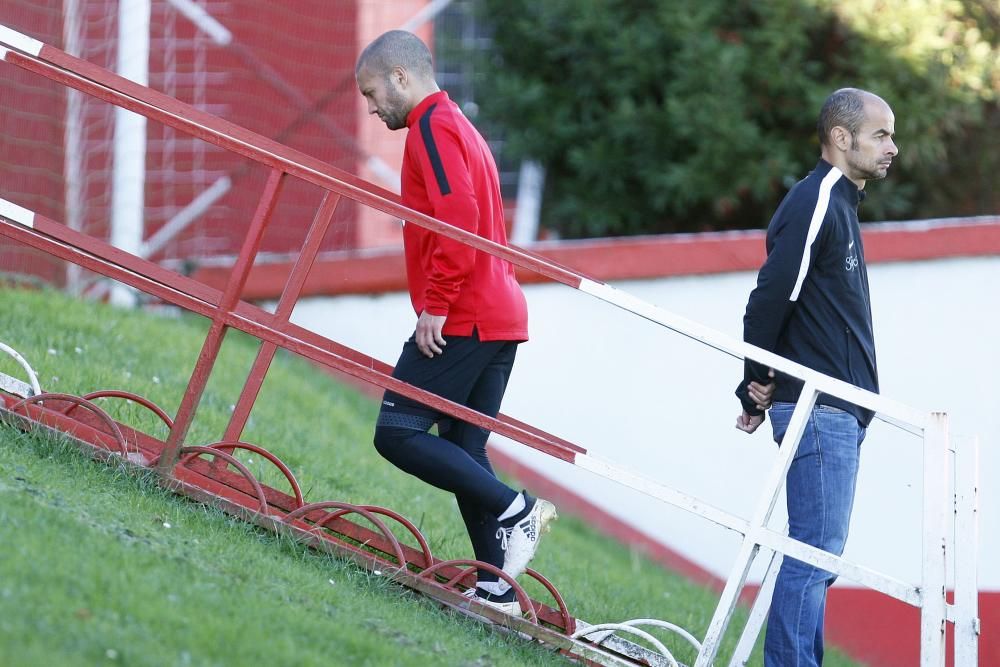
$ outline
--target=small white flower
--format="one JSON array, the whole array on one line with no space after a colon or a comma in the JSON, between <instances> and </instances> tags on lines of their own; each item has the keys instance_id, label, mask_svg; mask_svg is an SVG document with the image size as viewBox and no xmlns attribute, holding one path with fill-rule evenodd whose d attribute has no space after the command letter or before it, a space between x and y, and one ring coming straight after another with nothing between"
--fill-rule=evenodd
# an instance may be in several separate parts
<instances>
[{"instance_id":1,"label":"small white flower","mask_svg":"<svg viewBox=\"0 0 1000 667\"><path fill-rule=\"evenodd\" d=\"M74 348L74 351L78 354L82 354L83 350L79 347L78 346Z\"/></svg>"},{"instance_id":2,"label":"small white flower","mask_svg":"<svg viewBox=\"0 0 1000 667\"><path fill-rule=\"evenodd\" d=\"M108 648L105 653L106 657L111 660L117 660L118 656L118 652L112 648Z\"/></svg>"},{"instance_id":3,"label":"small white flower","mask_svg":"<svg viewBox=\"0 0 1000 667\"><path fill-rule=\"evenodd\" d=\"M333 579L329 579L328 582L331 585L335 585L335 581Z\"/></svg>"},{"instance_id":4,"label":"small white flower","mask_svg":"<svg viewBox=\"0 0 1000 667\"><path fill-rule=\"evenodd\" d=\"M171 528L171 524L169 522L165 522L162 524L164 528Z\"/></svg>"},{"instance_id":5,"label":"small white flower","mask_svg":"<svg viewBox=\"0 0 1000 667\"><path fill-rule=\"evenodd\" d=\"M53 348L49 348L47 351L49 355L57 355L58 353L58 351L57 350Z\"/></svg>"},{"instance_id":6,"label":"small white flower","mask_svg":"<svg viewBox=\"0 0 1000 667\"><path fill-rule=\"evenodd\" d=\"M375 569L377 570L374 570L374 574L378 576L379 576L383 573L381 572L383 571Z\"/></svg>"},{"instance_id":7,"label":"small white flower","mask_svg":"<svg viewBox=\"0 0 1000 667\"><path fill-rule=\"evenodd\" d=\"M152 378L152 380L154 384L158 384L160 383L160 379L159 377L154 375Z\"/></svg>"}]
</instances>

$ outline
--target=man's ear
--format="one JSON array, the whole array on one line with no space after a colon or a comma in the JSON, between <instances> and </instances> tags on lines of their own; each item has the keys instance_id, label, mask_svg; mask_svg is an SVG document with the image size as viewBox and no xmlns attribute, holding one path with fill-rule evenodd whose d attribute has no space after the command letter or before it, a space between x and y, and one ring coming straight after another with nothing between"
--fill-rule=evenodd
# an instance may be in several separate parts
<instances>
[{"instance_id":1,"label":"man's ear","mask_svg":"<svg viewBox=\"0 0 1000 667\"><path fill-rule=\"evenodd\" d=\"M841 126L834 126L830 132L830 137L832 142L835 147L843 151L849 150L852 143L850 132L845 128Z\"/></svg>"},{"instance_id":2,"label":"man's ear","mask_svg":"<svg viewBox=\"0 0 1000 667\"><path fill-rule=\"evenodd\" d=\"M390 78L401 88L405 88L408 84L408 72L402 66L395 66L390 73Z\"/></svg>"}]
</instances>

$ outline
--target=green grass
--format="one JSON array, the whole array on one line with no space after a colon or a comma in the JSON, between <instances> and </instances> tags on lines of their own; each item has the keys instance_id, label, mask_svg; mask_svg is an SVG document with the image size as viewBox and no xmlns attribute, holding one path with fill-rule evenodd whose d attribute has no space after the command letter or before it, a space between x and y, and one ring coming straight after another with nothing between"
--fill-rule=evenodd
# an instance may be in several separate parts
<instances>
[{"instance_id":1,"label":"green grass","mask_svg":"<svg viewBox=\"0 0 1000 667\"><path fill-rule=\"evenodd\" d=\"M0 440L0 665L554 665L566 662L547 651L472 622L375 575L161 490L151 478L94 462L57 437L22 433L3 425ZM377 456L370 443L376 404L301 360L279 353L242 439L269 448L295 472L308 501L332 500L383 505L401 511L418 525L438 558L469 558L471 552L452 498L401 473ZM202 318L157 316L76 301L49 290L0 290L1 340L21 352L35 368L44 389L80 394L99 389L126 389L148 397L172 414L177 407L208 327ZM666 571L643 556L597 534L572 517L563 516L532 564L558 586L574 615L595 623L656 616L703 634L717 602L716 595ZM187 442L194 445L219 440L257 348L256 340L230 333ZM115 418L162 438L166 427L144 410L119 400L102 404ZM257 456L239 455L267 484L284 489L285 479ZM23 370L3 355L0 371L23 378ZM830 651L826 664L836 667L855 664ZM678 649L677 657L691 662L691 654ZM529 585L529 592L544 600L540 589Z\"/></svg>"}]
</instances>

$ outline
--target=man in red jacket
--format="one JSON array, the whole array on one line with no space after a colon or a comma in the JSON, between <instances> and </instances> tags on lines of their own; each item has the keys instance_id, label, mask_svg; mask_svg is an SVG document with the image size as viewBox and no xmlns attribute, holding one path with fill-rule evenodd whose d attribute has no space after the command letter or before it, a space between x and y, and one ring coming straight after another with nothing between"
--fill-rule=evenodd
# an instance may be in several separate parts
<instances>
[{"instance_id":1,"label":"man in red jacket","mask_svg":"<svg viewBox=\"0 0 1000 667\"><path fill-rule=\"evenodd\" d=\"M490 416L497 416L519 343L527 340L527 307L511 263L408 222L403 231L409 293L417 318L414 334L404 345L393 374L396 378ZM425 44L411 33L397 30L385 33L364 49L356 65L356 80L371 114L377 114L390 130L408 128L402 170L402 202L406 206L500 244L507 245L499 181L495 163L484 139L435 81L431 55ZM495 565L514 578L524 572L556 511L551 503L511 489L496 478L485 451L488 432L390 391L385 391L373 441L380 454L402 470L455 495L477 559ZM520 608L508 583L480 569L475 593L481 600L510 614ZM436 422L439 436L427 432Z\"/></svg>"}]
</instances>

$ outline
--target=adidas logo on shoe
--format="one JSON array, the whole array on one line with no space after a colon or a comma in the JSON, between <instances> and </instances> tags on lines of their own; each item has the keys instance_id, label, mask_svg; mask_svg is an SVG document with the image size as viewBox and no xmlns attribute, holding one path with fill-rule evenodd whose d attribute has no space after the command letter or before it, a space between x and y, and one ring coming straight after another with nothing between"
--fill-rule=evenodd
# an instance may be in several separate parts
<instances>
[{"instance_id":1,"label":"adidas logo on shoe","mask_svg":"<svg viewBox=\"0 0 1000 667\"><path fill-rule=\"evenodd\" d=\"M507 536L503 571L512 577L517 577L523 574L536 552L541 536L549 530L549 524L558 518L555 506L548 501L541 499L533 499L533 505L526 515L507 529L509 532Z\"/></svg>"}]
</instances>

